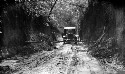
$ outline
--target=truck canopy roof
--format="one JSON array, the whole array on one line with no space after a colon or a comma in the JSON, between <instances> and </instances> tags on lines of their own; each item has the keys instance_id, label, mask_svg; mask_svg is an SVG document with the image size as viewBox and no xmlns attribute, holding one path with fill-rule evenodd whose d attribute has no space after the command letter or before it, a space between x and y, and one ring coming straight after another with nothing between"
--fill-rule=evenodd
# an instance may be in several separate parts
<instances>
[{"instance_id":1,"label":"truck canopy roof","mask_svg":"<svg viewBox=\"0 0 125 74\"><path fill-rule=\"evenodd\" d=\"M64 27L64 29L76 29L76 27Z\"/></svg>"}]
</instances>

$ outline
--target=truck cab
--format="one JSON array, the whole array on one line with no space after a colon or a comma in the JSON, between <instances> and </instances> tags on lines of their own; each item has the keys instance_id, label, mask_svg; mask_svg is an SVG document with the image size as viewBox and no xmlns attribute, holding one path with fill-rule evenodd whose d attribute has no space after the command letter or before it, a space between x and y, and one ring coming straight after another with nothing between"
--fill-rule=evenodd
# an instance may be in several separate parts
<instances>
[{"instance_id":1,"label":"truck cab","mask_svg":"<svg viewBox=\"0 0 125 74\"><path fill-rule=\"evenodd\" d=\"M75 43L76 45L77 41L76 28L77 27L64 27L64 33L62 35L64 43L65 44Z\"/></svg>"}]
</instances>

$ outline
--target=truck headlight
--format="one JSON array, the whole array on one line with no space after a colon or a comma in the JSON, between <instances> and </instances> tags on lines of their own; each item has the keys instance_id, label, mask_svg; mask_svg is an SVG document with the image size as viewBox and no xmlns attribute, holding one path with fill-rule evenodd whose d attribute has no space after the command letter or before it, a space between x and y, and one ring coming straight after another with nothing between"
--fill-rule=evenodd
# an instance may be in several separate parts
<instances>
[{"instance_id":1,"label":"truck headlight","mask_svg":"<svg viewBox=\"0 0 125 74\"><path fill-rule=\"evenodd\" d=\"M65 35L62 37L67 37Z\"/></svg>"}]
</instances>

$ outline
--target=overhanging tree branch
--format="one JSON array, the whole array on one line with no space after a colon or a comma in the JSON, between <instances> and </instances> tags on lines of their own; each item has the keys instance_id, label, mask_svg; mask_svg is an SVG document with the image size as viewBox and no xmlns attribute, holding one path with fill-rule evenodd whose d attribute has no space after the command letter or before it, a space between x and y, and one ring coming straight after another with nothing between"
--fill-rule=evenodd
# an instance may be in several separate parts
<instances>
[{"instance_id":1,"label":"overhanging tree branch","mask_svg":"<svg viewBox=\"0 0 125 74\"><path fill-rule=\"evenodd\" d=\"M59 0L55 0L54 4L50 10L49 15L50 16L54 7L56 4L56 2Z\"/></svg>"}]
</instances>

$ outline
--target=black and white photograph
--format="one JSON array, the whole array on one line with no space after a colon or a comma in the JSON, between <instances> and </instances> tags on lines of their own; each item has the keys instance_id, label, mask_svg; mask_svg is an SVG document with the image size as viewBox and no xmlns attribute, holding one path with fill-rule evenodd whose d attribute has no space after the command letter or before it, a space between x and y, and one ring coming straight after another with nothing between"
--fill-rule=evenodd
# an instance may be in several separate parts
<instances>
[{"instance_id":1,"label":"black and white photograph","mask_svg":"<svg viewBox=\"0 0 125 74\"><path fill-rule=\"evenodd\" d=\"M0 74L125 74L125 27L125 4L124 0L0 0Z\"/></svg>"}]
</instances>

